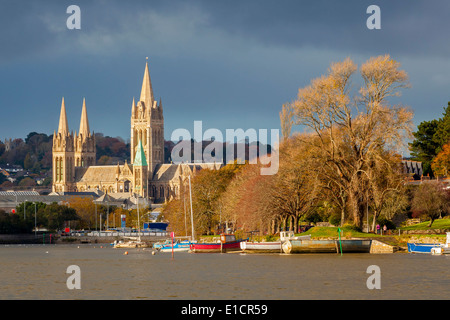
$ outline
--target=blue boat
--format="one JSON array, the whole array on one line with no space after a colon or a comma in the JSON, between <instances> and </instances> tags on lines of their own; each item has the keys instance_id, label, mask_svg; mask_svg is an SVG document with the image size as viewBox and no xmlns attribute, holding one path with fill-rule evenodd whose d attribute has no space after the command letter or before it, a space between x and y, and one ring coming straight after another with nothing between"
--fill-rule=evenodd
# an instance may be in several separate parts
<instances>
[{"instance_id":1,"label":"blue boat","mask_svg":"<svg viewBox=\"0 0 450 320\"><path fill-rule=\"evenodd\" d=\"M153 244L153 249L157 249L158 250L162 248L163 246L168 245L170 244L171 246L171 240L166 240L163 242L158 242Z\"/></svg>"},{"instance_id":2,"label":"blue boat","mask_svg":"<svg viewBox=\"0 0 450 320\"><path fill-rule=\"evenodd\" d=\"M438 248L442 247L442 244L430 243L407 243L408 248L408 252L413 253L420 253L431 254L432 247L433 248Z\"/></svg>"},{"instance_id":3,"label":"blue boat","mask_svg":"<svg viewBox=\"0 0 450 320\"><path fill-rule=\"evenodd\" d=\"M195 243L190 241L185 240L183 241L177 240L177 241L173 243L173 249L172 246L172 242L162 244L162 246L156 249L160 252L172 252L172 249L174 252L185 251L189 251L191 244Z\"/></svg>"}]
</instances>

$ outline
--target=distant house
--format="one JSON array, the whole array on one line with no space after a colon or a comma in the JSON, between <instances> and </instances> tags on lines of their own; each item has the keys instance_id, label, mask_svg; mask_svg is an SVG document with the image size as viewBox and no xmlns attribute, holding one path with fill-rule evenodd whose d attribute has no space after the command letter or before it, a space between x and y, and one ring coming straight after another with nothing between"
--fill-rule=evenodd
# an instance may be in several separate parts
<instances>
[{"instance_id":1,"label":"distant house","mask_svg":"<svg viewBox=\"0 0 450 320\"><path fill-rule=\"evenodd\" d=\"M7 165L2 165L0 166L0 170L4 170L9 173L15 173L23 171L23 168L19 165L15 165L5 164Z\"/></svg>"},{"instance_id":2,"label":"distant house","mask_svg":"<svg viewBox=\"0 0 450 320\"><path fill-rule=\"evenodd\" d=\"M417 180L421 178L423 174L422 162L409 160L402 160L403 165L405 174Z\"/></svg>"}]
</instances>

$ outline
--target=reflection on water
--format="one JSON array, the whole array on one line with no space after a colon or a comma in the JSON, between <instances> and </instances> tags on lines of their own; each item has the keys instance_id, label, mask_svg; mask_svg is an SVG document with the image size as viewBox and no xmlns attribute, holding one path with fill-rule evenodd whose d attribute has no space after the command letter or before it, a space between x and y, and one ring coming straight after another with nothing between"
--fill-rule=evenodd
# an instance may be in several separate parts
<instances>
[{"instance_id":1,"label":"reflection on water","mask_svg":"<svg viewBox=\"0 0 450 320\"><path fill-rule=\"evenodd\" d=\"M333 254L273 254L259 255L232 253L224 254L192 254L184 252L176 252L173 261L170 253L151 254L152 249L115 249L109 246L91 245L15 245L11 246L0 246L0 299L227 299L278 299L283 300L312 299L448 299L450 295L450 256L436 256L404 253L379 255L363 254L346 254L342 256ZM69 290L65 283L69 276L66 272L68 265L78 265L81 270L81 290ZM381 290L369 290L365 283L371 274L365 273L370 265L378 265L381 270Z\"/></svg>"}]
</instances>

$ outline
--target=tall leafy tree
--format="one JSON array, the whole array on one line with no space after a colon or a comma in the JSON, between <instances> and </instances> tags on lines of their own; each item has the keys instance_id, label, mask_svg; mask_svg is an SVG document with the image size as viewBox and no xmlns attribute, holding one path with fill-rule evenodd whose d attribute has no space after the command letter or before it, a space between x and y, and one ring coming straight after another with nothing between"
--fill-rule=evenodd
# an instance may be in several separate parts
<instances>
[{"instance_id":1,"label":"tall leafy tree","mask_svg":"<svg viewBox=\"0 0 450 320\"><path fill-rule=\"evenodd\" d=\"M388 99L393 96L400 96L400 90L409 86L407 73L400 69L400 64L386 55L371 58L360 67L362 83L357 95L351 94L352 80L357 70L357 66L349 59L331 65L326 75L313 80L309 86L299 89L298 97L294 104L297 124L306 126L316 138L311 147L323 152L323 171L335 172L334 180L347 194L347 205L356 226L361 227L367 203L366 190L369 185L370 176L367 172L370 160L376 158L383 158L382 152L390 148L396 148L402 145L403 139L411 134L412 113L409 109L396 105L390 105Z\"/></svg>"}]
</instances>

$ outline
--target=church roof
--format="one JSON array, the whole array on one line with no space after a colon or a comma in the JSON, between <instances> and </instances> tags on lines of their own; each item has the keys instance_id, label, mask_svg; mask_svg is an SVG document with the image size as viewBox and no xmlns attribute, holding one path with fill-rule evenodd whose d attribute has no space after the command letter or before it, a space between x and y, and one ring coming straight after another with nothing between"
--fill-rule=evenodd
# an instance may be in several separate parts
<instances>
[{"instance_id":1,"label":"church roof","mask_svg":"<svg viewBox=\"0 0 450 320\"><path fill-rule=\"evenodd\" d=\"M188 163L184 164L160 164L156 165L153 176L152 180L155 182L159 181L162 182L166 182L177 178L182 175L186 175L194 172L200 170L204 169L217 170L224 166L222 163Z\"/></svg>"},{"instance_id":2,"label":"church roof","mask_svg":"<svg viewBox=\"0 0 450 320\"><path fill-rule=\"evenodd\" d=\"M176 177L177 177L177 172L179 172L179 164L157 164L155 168L152 180L156 182L157 181L169 181Z\"/></svg>"},{"instance_id":3,"label":"church roof","mask_svg":"<svg viewBox=\"0 0 450 320\"><path fill-rule=\"evenodd\" d=\"M139 141L135 157L134 156L134 161L133 165L136 166L146 166L148 165L146 159L145 154L141 140L139 140Z\"/></svg>"},{"instance_id":4,"label":"church roof","mask_svg":"<svg viewBox=\"0 0 450 320\"><path fill-rule=\"evenodd\" d=\"M118 200L114 198L109 195L107 194L109 193L105 193L105 194L95 200L96 203L108 203L115 202Z\"/></svg>"},{"instance_id":5,"label":"church roof","mask_svg":"<svg viewBox=\"0 0 450 320\"><path fill-rule=\"evenodd\" d=\"M75 182L85 182L89 184L92 183L111 182L115 182L117 177L116 171L117 165L113 165L109 166L90 166L86 168L80 167L75 167Z\"/></svg>"}]
</instances>

